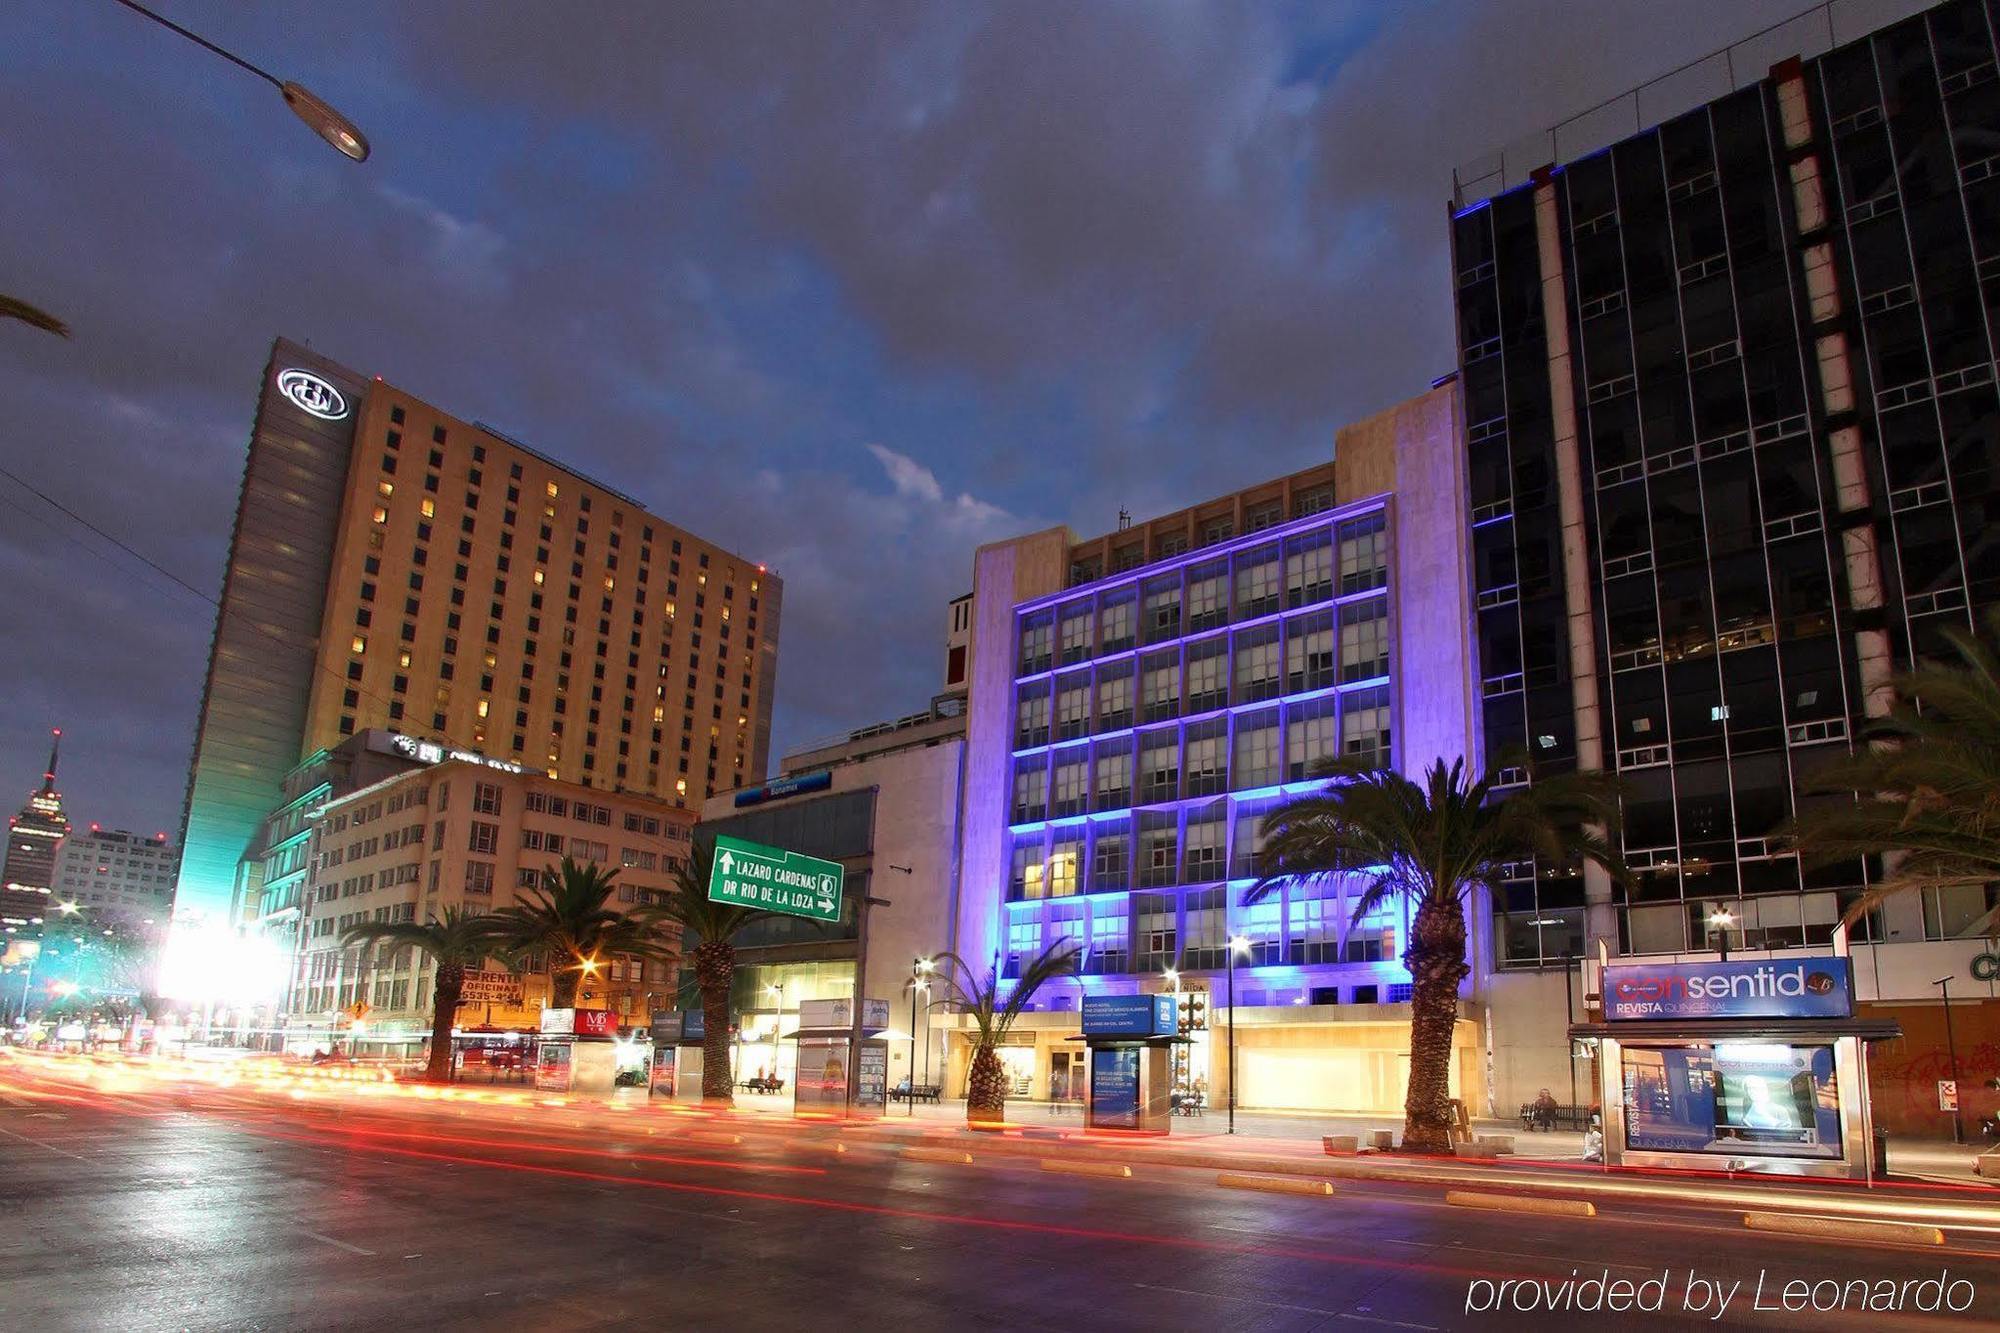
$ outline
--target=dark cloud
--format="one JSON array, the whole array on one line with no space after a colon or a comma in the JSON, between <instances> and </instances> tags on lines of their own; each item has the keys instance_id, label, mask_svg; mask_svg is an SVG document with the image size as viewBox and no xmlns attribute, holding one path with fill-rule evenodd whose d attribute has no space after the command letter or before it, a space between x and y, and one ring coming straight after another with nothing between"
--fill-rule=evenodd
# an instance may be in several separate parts
<instances>
[{"instance_id":1,"label":"dark cloud","mask_svg":"<svg viewBox=\"0 0 2000 1333\"><path fill-rule=\"evenodd\" d=\"M365 126L377 155L357 169L312 140L262 85L113 6L15 7L0 22L0 286L59 311L77 330L72 342L0 327L0 457L201 589L217 587L260 365L277 332L520 436L784 573L789 591L779 702L780 747L918 707L937 684L944 601L963 589L976 543L1059 520L1089 532L1324 458L1338 424L1413 393L1452 361L1444 213L1452 164L1779 16L1794 0L1626 0L1235 5L1089 3L342 6L184 1L173 15L316 89ZM70 529L0 481L0 573L10 630L0 678L0 806L34 783L46 724L61 720L72 737L65 784L80 817L153 829L175 821L212 615L205 603Z\"/></svg>"}]
</instances>

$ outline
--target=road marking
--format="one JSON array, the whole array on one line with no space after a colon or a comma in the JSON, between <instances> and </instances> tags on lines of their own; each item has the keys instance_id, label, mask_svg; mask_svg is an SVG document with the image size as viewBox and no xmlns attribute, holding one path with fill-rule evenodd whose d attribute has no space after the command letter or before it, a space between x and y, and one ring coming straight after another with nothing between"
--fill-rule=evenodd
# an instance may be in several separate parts
<instances>
[{"instance_id":1,"label":"road marking","mask_svg":"<svg viewBox=\"0 0 2000 1333\"><path fill-rule=\"evenodd\" d=\"M33 1138L0 1128L0 1133L76 1161L88 1163L91 1159Z\"/></svg>"},{"instance_id":2,"label":"road marking","mask_svg":"<svg viewBox=\"0 0 2000 1333\"><path fill-rule=\"evenodd\" d=\"M378 1252L312 1231L302 1231L305 1236L360 1256L374 1257Z\"/></svg>"},{"instance_id":3,"label":"road marking","mask_svg":"<svg viewBox=\"0 0 2000 1333\"><path fill-rule=\"evenodd\" d=\"M1322 1308L1266 1301L1247 1297L1207 1291L1136 1282L1134 1287L1177 1294L1205 1297L1217 1300L1256 1305L1261 1307L1326 1315L1338 1315L1342 1312Z\"/></svg>"}]
</instances>

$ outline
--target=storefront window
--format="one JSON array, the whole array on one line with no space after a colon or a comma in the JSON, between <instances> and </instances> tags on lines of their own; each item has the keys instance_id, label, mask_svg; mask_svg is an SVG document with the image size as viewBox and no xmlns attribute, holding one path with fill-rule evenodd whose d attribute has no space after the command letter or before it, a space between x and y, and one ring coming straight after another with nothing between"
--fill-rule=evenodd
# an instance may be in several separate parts
<instances>
[{"instance_id":1,"label":"storefront window","mask_svg":"<svg viewBox=\"0 0 2000 1333\"><path fill-rule=\"evenodd\" d=\"M1831 1044L1720 1042L1654 1047L1627 1047L1622 1051L1627 1148L1637 1151L1703 1152L1729 1155L1839 1158L1842 1154L1839 1104Z\"/></svg>"}]
</instances>

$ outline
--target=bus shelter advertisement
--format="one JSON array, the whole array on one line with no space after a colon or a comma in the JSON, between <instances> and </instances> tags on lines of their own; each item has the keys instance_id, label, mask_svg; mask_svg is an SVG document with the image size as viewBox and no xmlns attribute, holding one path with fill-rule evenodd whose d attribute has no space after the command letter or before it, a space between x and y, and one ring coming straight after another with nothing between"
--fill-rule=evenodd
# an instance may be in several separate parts
<instances>
[{"instance_id":1,"label":"bus shelter advertisement","mask_svg":"<svg viewBox=\"0 0 2000 1333\"><path fill-rule=\"evenodd\" d=\"M1829 955L1713 962L1610 964L1602 970L1603 1015L1607 1021L1669 1021L1748 1018L1851 1018L1853 1006L1849 959Z\"/></svg>"}]
</instances>

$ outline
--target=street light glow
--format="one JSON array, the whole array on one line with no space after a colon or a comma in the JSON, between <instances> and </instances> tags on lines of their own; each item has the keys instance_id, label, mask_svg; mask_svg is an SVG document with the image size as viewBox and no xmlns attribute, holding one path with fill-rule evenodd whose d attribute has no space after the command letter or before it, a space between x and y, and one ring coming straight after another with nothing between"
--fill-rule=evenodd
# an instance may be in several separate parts
<instances>
[{"instance_id":1,"label":"street light glow","mask_svg":"<svg viewBox=\"0 0 2000 1333\"><path fill-rule=\"evenodd\" d=\"M1250 940L1245 936L1239 934L1229 939L1229 946L1232 951L1247 955L1250 948Z\"/></svg>"}]
</instances>

